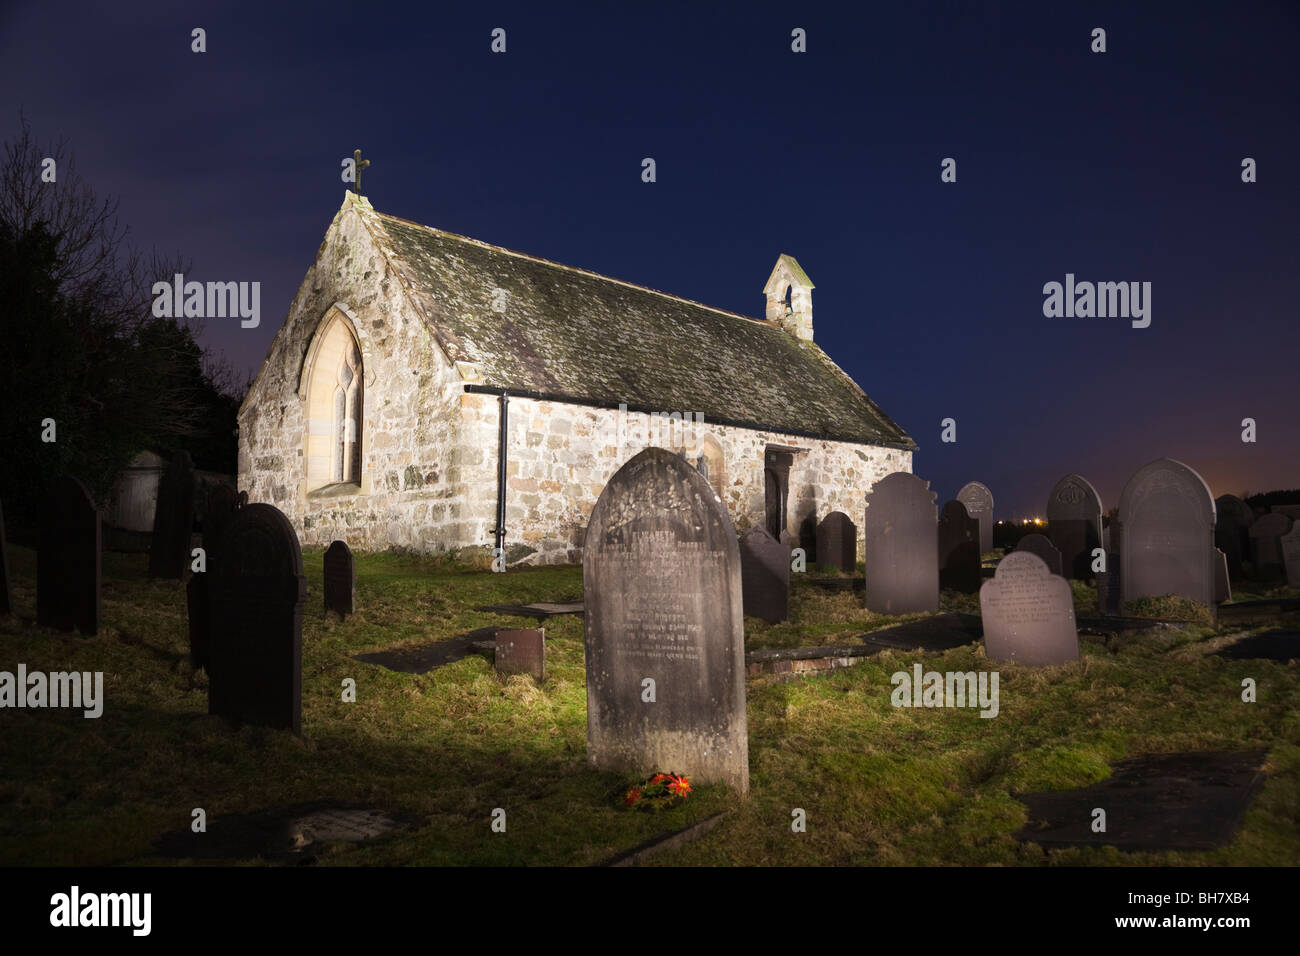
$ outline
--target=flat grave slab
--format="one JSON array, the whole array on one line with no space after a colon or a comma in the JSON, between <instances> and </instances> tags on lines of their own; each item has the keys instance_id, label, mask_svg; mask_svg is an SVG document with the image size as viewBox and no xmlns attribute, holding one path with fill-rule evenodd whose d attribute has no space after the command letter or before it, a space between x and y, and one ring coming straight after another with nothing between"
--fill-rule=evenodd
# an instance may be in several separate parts
<instances>
[{"instance_id":1,"label":"flat grave slab","mask_svg":"<svg viewBox=\"0 0 1300 956\"><path fill-rule=\"evenodd\" d=\"M496 633L502 628L484 627L456 637L386 650L353 655L354 660L377 665L397 672L417 674L426 673L438 667L495 647L494 641ZM493 642L485 647L484 642Z\"/></svg>"},{"instance_id":2,"label":"flat grave slab","mask_svg":"<svg viewBox=\"0 0 1300 956\"><path fill-rule=\"evenodd\" d=\"M1029 823L1014 835L1019 841L1036 843L1045 848L1113 846L1123 851L1210 850L1231 842L1265 776L1262 768L1266 751L1233 751L1143 755L1115 763L1111 778L1084 788L1016 794L1014 798L1028 806ZM1107 832L1092 832L1093 808L1105 809Z\"/></svg>"},{"instance_id":3,"label":"flat grave slab","mask_svg":"<svg viewBox=\"0 0 1300 956\"><path fill-rule=\"evenodd\" d=\"M584 602L557 603L537 602L525 605L493 605L477 608L481 611L520 616L529 616L541 618L546 618L570 614L584 614Z\"/></svg>"},{"instance_id":4,"label":"flat grave slab","mask_svg":"<svg viewBox=\"0 0 1300 956\"><path fill-rule=\"evenodd\" d=\"M913 651L944 651L968 645L979 640L983 634L980 616L951 612L860 635L860 639L864 644L882 649L886 648Z\"/></svg>"},{"instance_id":5,"label":"flat grave slab","mask_svg":"<svg viewBox=\"0 0 1300 956\"><path fill-rule=\"evenodd\" d=\"M1258 634L1246 637L1217 651L1214 656L1232 659L1263 659L1285 662L1292 660L1300 660L1300 630L1292 629L1275 629Z\"/></svg>"}]
</instances>

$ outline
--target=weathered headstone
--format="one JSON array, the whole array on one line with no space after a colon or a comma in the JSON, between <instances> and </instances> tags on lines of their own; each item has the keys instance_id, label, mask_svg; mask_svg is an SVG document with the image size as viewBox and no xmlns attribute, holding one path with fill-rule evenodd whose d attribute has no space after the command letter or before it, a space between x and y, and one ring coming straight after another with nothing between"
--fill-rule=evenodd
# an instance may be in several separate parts
<instances>
[{"instance_id":1,"label":"weathered headstone","mask_svg":"<svg viewBox=\"0 0 1300 956\"><path fill-rule=\"evenodd\" d=\"M798 546L804 549L806 564L811 567L817 563L817 532L818 524L815 512L811 512L802 519L799 525Z\"/></svg>"},{"instance_id":2,"label":"weathered headstone","mask_svg":"<svg viewBox=\"0 0 1300 956\"><path fill-rule=\"evenodd\" d=\"M236 494L229 486L217 484L208 490L202 523L202 546L204 551L206 571L192 575L187 583L187 602L191 661L197 669L209 667L212 629L211 580L220 561L221 541L224 530L233 518L239 504Z\"/></svg>"},{"instance_id":3,"label":"weathered headstone","mask_svg":"<svg viewBox=\"0 0 1300 956\"><path fill-rule=\"evenodd\" d=\"M785 620L788 616L790 573L790 548L771 537L764 527L754 526L739 541L744 614L772 623Z\"/></svg>"},{"instance_id":4,"label":"weathered headstone","mask_svg":"<svg viewBox=\"0 0 1300 956\"><path fill-rule=\"evenodd\" d=\"M1284 575L1283 556L1279 540L1291 530L1294 521L1288 516L1279 512L1271 512L1259 517L1249 528L1254 576L1260 580L1269 581L1280 579Z\"/></svg>"},{"instance_id":5,"label":"weathered headstone","mask_svg":"<svg viewBox=\"0 0 1300 956\"><path fill-rule=\"evenodd\" d=\"M538 681L545 679L545 638L544 629L498 630L495 635L495 669L500 675L517 674L528 674Z\"/></svg>"},{"instance_id":6,"label":"weathered headstone","mask_svg":"<svg viewBox=\"0 0 1300 956\"><path fill-rule=\"evenodd\" d=\"M1224 552L1228 563L1230 578L1240 580L1243 574L1243 561L1250 561L1249 537L1247 532L1256 519L1253 510L1240 499L1232 495L1223 495L1215 500L1216 517L1215 534L1215 546Z\"/></svg>"},{"instance_id":7,"label":"weathered headstone","mask_svg":"<svg viewBox=\"0 0 1300 956\"><path fill-rule=\"evenodd\" d=\"M7 561L7 548L5 532L3 509L2 503L0 503L0 614L10 614L13 608L11 587Z\"/></svg>"},{"instance_id":8,"label":"weathered headstone","mask_svg":"<svg viewBox=\"0 0 1300 956\"><path fill-rule=\"evenodd\" d=\"M189 452L181 451L173 457L160 481L156 505L149 564L149 574L151 578L182 579L190 557L190 539L194 512L195 478Z\"/></svg>"},{"instance_id":9,"label":"weathered headstone","mask_svg":"<svg viewBox=\"0 0 1300 956\"><path fill-rule=\"evenodd\" d=\"M102 542L101 517L81 482L69 477L56 479L46 493L40 519L37 571L37 616L39 625L66 631L75 629L86 635L97 634L101 613L101 550Z\"/></svg>"},{"instance_id":10,"label":"weathered headstone","mask_svg":"<svg viewBox=\"0 0 1300 956\"><path fill-rule=\"evenodd\" d=\"M1058 665L1079 659L1077 631L1070 584L1064 578L1051 572L1041 558L1029 551L1017 551L1003 558L996 569L995 577L981 585L980 600L986 652L990 660L1007 661L1036 666Z\"/></svg>"},{"instance_id":11,"label":"weathered headstone","mask_svg":"<svg viewBox=\"0 0 1300 956\"><path fill-rule=\"evenodd\" d=\"M838 511L832 511L823 518L817 528L817 541L816 550L818 558L818 564L852 574L856 570L857 560L857 529L848 515Z\"/></svg>"},{"instance_id":12,"label":"weathered headstone","mask_svg":"<svg viewBox=\"0 0 1300 956\"><path fill-rule=\"evenodd\" d=\"M335 540L326 549L323 560L324 568L323 590L324 594L324 608L326 612L333 611L344 617L353 613L355 609L355 564L351 550L344 541Z\"/></svg>"},{"instance_id":13,"label":"weathered headstone","mask_svg":"<svg viewBox=\"0 0 1300 956\"><path fill-rule=\"evenodd\" d=\"M1215 604L1231 601L1230 575L1226 556L1222 550L1215 548Z\"/></svg>"},{"instance_id":14,"label":"weathered headstone","mask_svg":"<svg viewBox=\"0 0 1300 956\"><path fill-rule=\"evenodd\" d=\"M1036 533L1032 533L1022 537L1017 545L1016 550L1035 554L1041 559L1052 573L1063 577L1063 559L1061 553L1046 536Z\"/></svg>"},{"instance_id":15,"label":"weathered headstone","mask_svg":"<svg viewBox=\"0 0 1300 956\"><path fill-rule=\"evenodd\" d=\"M241 508L223 531L219 563L211 578L213 631L209 670L210 713L240 722L290 730L296 734L301 730L301 624L306 591L299 541L287 516L269 504L257 503Z\"/></svg>"},{"instance_id":16,"label":"weathered headstone","mask_svg":"<svg viewBox=\"0 0 1300 956\"><path fill-rule=\"evenodd\" d=\"M666 450L651 447L632 458L608 482L594 508L586 532L583 563L589 761L593 766L624 771L685 773L698 782L725 782L744 794L749 787L740 555L733 524L703 477Z\"/></svg>"},{"instance_id":17,"label":"weathered headstone","mask_svg":"<svg viewBox=\"0 0 1300 956\"><path fill-rule=\"evenodd\" d=\"M1126 603L1145 598L1177 595L1214 609L1214 544L1215 509L1211 493L1201 476L1183 463L1165 457L1145 465L1129 479L1119 501L1118 522L1121 533L1121 598Z\"/></svg>"},{"instance_id":18,"label":"weathered headstone","mask_svg":"<svg viewBox=\"0 0 1300 956\"><path fill-rule=\"evenodd\" d=\"M1283 555L1285 569L1289 586L1293 588L1300 588L1300 521L1295 521L1290 532L1280 538L1279 542Z\"/></svg>"},{"instance_id":19,"label":"weathered headstone","mask_svg":"<svg viewBox=\"0 0 1300 956\"><path fill-rule=\"evenodd\" d=\"M956 500L945 503L938 519L938 545L939 579L941 588L966 593L974 593L979 590L982 580L978 519L969 517L964 505Z\"/></svg>"},{"instance_id":20,"label":"weathered headstone","mask_svg":"<svg viewBox=\"0 0 1300 956\"><path fill-rule=\"evenodd\" d=\"M980 543L981 555L992 550L992 534L994 501L990 490L980 482L969 482L960 489L956 497L966 508L969 516L978 519L980 528Z\"/></svg>"},{"instance_id":21,"label":"weathered headstone","mask_svg":"<svg viewBox=\"0 0 1300 956\"><path fill-rule=\"evenodd\" d=\"M879 613L900 614L937 611L939 591L936 493L929 490L929 484L910 473L895 472L877 481L868 494L864 525L866 608Z\"/></svg>"},{"instance_id":22,"label":"weathered headstone","mask_svg":"<svg viewBox=\"0 0 1300 956\"><path fill-rule=\"evenodd\" d=\"M1122 612L1119 565L1119 554L1106 554L1106 571L1096 572L1095 579L1098 601L1098 612L1100 616L1121 616Z\"/></svg>"},{"instance_id":23,"label":"weathered headstone","mask_svg":"<svg viewBox=\"0 0 1300 956\"><path fill-rule=\"evenodd\" d=\"M1085 581L1092 577L1093 550L1102 546L1102 512L1100 498L1094 487L1084 478L1075 473L1060 479L1050 493L1047 504L1048 535L1053 546L1060 552L1064 577Z\"/></svg>"}]
</instances>

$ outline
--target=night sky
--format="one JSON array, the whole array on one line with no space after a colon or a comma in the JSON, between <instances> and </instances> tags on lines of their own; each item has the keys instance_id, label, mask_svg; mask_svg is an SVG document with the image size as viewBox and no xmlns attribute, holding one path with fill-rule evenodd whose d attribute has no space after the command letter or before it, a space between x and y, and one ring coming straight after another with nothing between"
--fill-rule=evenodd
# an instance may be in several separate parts
<instances>
[{"instance_id":1,"label":"night sky","mask_svg":"<svg viewBox=\"0 0 1300 956\"><path fill-rule=\"evenodd\" d=\"M358 146L372 162L363 189L377 210L753 316L763 316L762 288L779 253L793 254L813 279L815 340L920 444L913 468L946 500L972 478L992 488L999 519L1040 514L1054 480L1074 470L1091 479L1109 510L1130 473L1155 457L1176 457L1201 472L1215 495L1300 487L1300 403L1297 399L1300 187L1300 6L1293 3L1173 4L1136 11L1132 3L737 5L725 11L656 2L565 8L550 4L367 4L336 11L323 4L9 3L0 6L0 103L10 132L24 111L39 142L67 138L81 174L99 193L118 197L134 242L191 261L190 279L262 282L261 327L241 330L238 319L209 320L205 341L251 372L259 366L344 194L339 162ZM1138 330L1123 318L1045 318L1043 285L1075 279L1152 283L1151 327ZM957 419L957 443L940 443L940 420ZM1257 419L1258 443L1241 442L1242 418ZM490 52L492 28L507 30L507 53ZM939 181L944 157L957 159L957 183ZM793 28L807 30L807 54L790 52ZM207 30L207 53L191 53L192 28ZM1092 28L1105 28L1107 53L1090 52ZM657 160L657 183L641 182L642 158ZM1242 183L1242 158L1257 160L1258 182Z\"/></svg>"}]
</instances>

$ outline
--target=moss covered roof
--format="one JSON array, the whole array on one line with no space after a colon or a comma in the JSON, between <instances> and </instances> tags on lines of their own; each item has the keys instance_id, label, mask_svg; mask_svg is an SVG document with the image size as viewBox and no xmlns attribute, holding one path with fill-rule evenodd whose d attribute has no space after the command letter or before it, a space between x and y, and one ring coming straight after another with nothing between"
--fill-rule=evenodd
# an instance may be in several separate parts
<instances>
[{"instance_id":1,"label":"moss covered roof","mask_svg":"<svg viewBox=\"0 0 1300 956\"><path fill-rule=\"evenodd\" d=\"M910 437L813 343L803 342L772 324L374 212L367 204L357 203L378 242L402 276L413 302L422 310L442 348L453 362L476 362L482 386L616 408L621 402L633 409L702 414L704 420L849 441L915 447Z\"/></svg>"}]
</instances>

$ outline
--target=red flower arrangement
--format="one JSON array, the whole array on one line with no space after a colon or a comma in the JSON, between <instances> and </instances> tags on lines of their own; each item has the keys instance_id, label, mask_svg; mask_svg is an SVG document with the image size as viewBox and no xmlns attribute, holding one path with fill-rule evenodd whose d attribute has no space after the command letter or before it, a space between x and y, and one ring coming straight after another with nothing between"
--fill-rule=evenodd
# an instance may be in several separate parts
<instances>
[{"instance_id":1,"label":"red flower arrangement","mask_svg":"<svg viewBox=\"0 0 1300 956\"><path fill-rule=\"evenodd\" d=\"M683 803L692 790L688 776L670 773L656 773L644 781L630 788L623 794L623 806L643 810L663 810Z\"/></svg>"}]
</instances>

